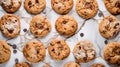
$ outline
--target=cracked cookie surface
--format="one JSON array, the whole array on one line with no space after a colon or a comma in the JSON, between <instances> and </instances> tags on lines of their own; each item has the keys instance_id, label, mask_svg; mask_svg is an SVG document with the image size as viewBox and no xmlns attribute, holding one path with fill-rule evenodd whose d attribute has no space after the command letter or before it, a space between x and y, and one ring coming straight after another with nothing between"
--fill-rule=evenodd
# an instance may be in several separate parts
<instances>
[{"instance_id":1,"label":"cracked cookie surface","mask_svg":"<svg viewBox=\"0 0 120 67\"><path fill-rule=\"evenodd\" d=\"M63 66L65 67L80 67L80 65L74 62L68 62L68 63Z\"/></svg>"},{"instance_id":2,"label":"cracked cookie surface","mask_svg":"<svg viewBox=\"0 0 120 67\"><path fill-rule=\"evenodd\" d=\"M66 14L72 9L73 5L73 0L51 0L51 3L52 7L55 11L56 12L60 14Z\"/></svg>"},{"instance_id":3,"label":"cracked cookie surface","mask_svg":"<svg viewBox=\"0 0 120 67\"><path fill-rule=\"evenodd\" d=\"M120 24L116 17L111 15L109 16L107 16L102 19L100 24L99 25L99 31L101 35L105 38L109 39L115 37L118 33L120 30Z\"/></svg>"},{"instance_id":4,"label":"cracked cookie surface","mask_svg":"<svg viewBox=\"0 0 120 67\"><path fill-rule=\"evenodd\" d=\"M8 12L12 13L17 11L20 7L22 3L22 0L2 0L2 6L5 11Z\"/></svg>"},{"instance_id":5,"label":"cracked cookie surface","mask_svg":"<svg viewBox=\"0 0 120 67\"><path fill-rule=\"evenodd\" d=\"M31 67L29 63L25 62L22 62L15 64L14 67Z\"/></svg>"},{"instance_id":6,"label":"cracked cookie surface","mask_svg":"<svg viewBox=\"0 0 120 67\"><path fill-rule=\"evenodd\" d=\"M108 11L112 14L120 14L120 0L104 0L104 3Z\"/></svg>"},{"instance_id":7,"label":"cracked cookie surface","mask_svg":"<svg viewBox=\"0 0 120 67\"><path fill-rule=\"evenodd\" d=\"M56 60L62 60L68 57L70 53L70 49L66 42L64 40L58 39L54 39L50 44L48 47L48 51L51 57L52 58Z\"/></svg>"},{"instance_id":8,"label":"cracked cookie surface","mask_svg":"<svg viewBox=\"0 0 120 67\"><path fill-rule=\"evenodd\" d=\"M105 60L108 62L112 64L120 64L120 43L118 42L110 42L112 43L107 44L104 49L104 55L103 55Z\"/></svg>"},{"instance_id":9,"label":"cracked cookie surface","mask_svg":"<svg viewBox=\"0 0 120 67\"><path fill-rule=\"evenodd\" d=\"M72 16L64 15L62 16L61 16L56 20L55 27L59 34L65 36L72 36L76 31L78 27L78 25L76 21Z\"/></svg>"},{"instance_id":10,"label":"cracked cookie surface","mask_svg":"<svg viewBox=\"0 0 120 67\"><path fill-rule=\"evenodd\" d=\"M28 12L32 14L39 14L40 13L45 9L46 5L46 0L25 0L24 3L24 7L27 11Z\"/></svg>"},{"instance_id":11,"label":"cracked cookie surface","mask_svg":"<svg viewBox=\"0 0 120 67\"><path fill-rule=\"evenodd\" d=\"M33 40L31 41L26 43L26 45L23 50L23 54L25 58L29 61L33 63L37 63L43 60L46 54L46 51L44 45L42 44L43 43L37 40Z\"/></svg>"},{"instance_id":12,"label":"cracked cookie surface","mask_svg":"<svg viewBox=\"0 0 120 67\"><path fill-rule=\"evenodd\" d=\"M7 14L3 15L0 22L1 22L0 25L1 29L0 27L1 31L5 37L9 38L13 38L17 37L20 33L20 21L18 17L12 14Z\"/></svg>"},{"instance_id":13,"label":"cracked cookie surface","mask_svg":"<svg viewBox=\"0 0 120 67\"><path fill-rule=\"evenodd\" d=\"M0 40L0 64L4 63L8 61L9 61L11 54L10 46L4 41L2 40Z\"/></svg>"},{"instance_id":14,"label":"cracked cookie surface","mask_svg":"<svg viewBox=\"0 0 120 67\"><path fill-rule=\"evenodd\" d=\"M47 35L51 30L51 26L50 21L46 18L42 16L36 15L38 16L34 16L30 24L30 30L32 34L36 37L43 37Z\"/></svg>"},{"instance_id":15,"label":"cracked cookie surface","mask_svg":"<svg viewBox=\"0 0 120 67\"><path fill-rule=\"evenodd\" d=\"M73 50L73 54L77 62L84 63L91 61L95 58L96 58L96 53L93 45L90 41L86 40L82 41L80 41L80 42L76 44Z\"/></svg>"},{"instance_id":16,"label":"cracked cookie surface","mask_svg":"<svg viewBox=\"0 0 120 67\"><path fill-rule=\"evenodd\" d=\"M95 16L98 10L98 4L96 0L77 0L76 5L76 11L78 14L80 16L85 19L89 19Z\"/></svg>"}]
</instances>

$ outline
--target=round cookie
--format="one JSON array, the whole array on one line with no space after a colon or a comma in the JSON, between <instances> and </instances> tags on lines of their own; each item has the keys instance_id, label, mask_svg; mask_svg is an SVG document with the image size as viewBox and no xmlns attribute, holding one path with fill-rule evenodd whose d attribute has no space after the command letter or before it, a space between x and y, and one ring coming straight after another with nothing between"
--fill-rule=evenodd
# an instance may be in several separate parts
<instances>
[{"instance_id":1,"label":"round cookie","mask_svg":"<svg viewBox=\"0 0 120 67\"><path fill-rule=\"evenodd\" d=\"M112 64L120 64L120 43L118 42L110 42L112 43L107 44L104 49L104 55L103 55L105 60L108 62Z\"/></svg>"},{"instance_id":2,"label":"round cookie","mask_svg":"<svg viewBox=\"0 0 120 67\"><path fill-rule=\"evenodd\" d=\"M64 67L80 67L80 65L74 62L70 62L66 64L65 63Z\"/></svg>"},{"instance_id":3,"label":"round cookie","mask_svg":"<svg viewBox=\"0 0 120 67\"><path fill-rule=\"evenodd\" d=\"M79 15L80 16L85 19L89 19L95 16L98 10L98 4L96 0L77 0L76 5L76 11Z\"/></svg>"},{"instance_id":4,"label":"round cookie","mask_svg":"<svg viewBox=\"0 0 120 67\"><path fill-rule=\"evenodd\" d=\"M56 20L55 27L59 34L65 36L72 36L76 31L78 27L78 25L76 21L72 16L64 15L62 16L61 16Z\"/></svg>"},{"instance_id":5,"label":"round cookie","mask_svg":"<svg viewBox=\"0 0 120 67\"><path fill-rule=\"evenodd\" d=\"M26 45L23 50L23 54L25 58L29 61L33 63L35 63L39 62L43 60L46 54L46 51L44 45L43 46L42 42L36 40L32 40L32 41L26 43Z\"/></svg>"},{"instance_id":6,"label":"round cookie","mask_svg":"<svg viewBox=\"0 0 120 67\"><path fill-rule=\"evenodd\" d=\"M2 0L2 5L3 9L7 12L13 13L17 11L20 7L22 3L22 0Z\"/></svg>"},{"instance_id":7,"label":"round cookie","mask_svg":"<svg viewBox=\"0 0 120 67\"><path fill-rule=\"evenodd\" d=\"M90 41L84 40L85 41L80 41L80 42L76 44L73 50L73 54L77 62L84 63L91 61L96 57L96 53L93 45Z\"/></svg>"},{"instance_id":8,"label":"round cookie","mask_svg":"<svg viewBox=\"0 0 120 67\"><path fill-rule=\"evenodd\" d=\"M50 21L46 18L42 16L36 15L38 16L34 16L30 24L30 30L32 34L36 37L43 37L47 35L51 30L51 26Z\"/></svg>"},{"instance_id":9,"label":"round cookie","mask_svg":"<svg viewBox=\"0 0 120 67\"><path fill-rule=\"evenodd\" d=\"M9 61L11 54L10 46L4 41L2 40L0 40L0 64L4 63L8 61Z\"/></svg>"},{"instance_id":10,"label":"round cookie","mask_svg":"<svg viewBox=\"0 0 120 67\"><path fill-rule=\"evenodd\" d=\"M64 40L58 39L54 39L50 44L48 47L48 51L51 57L52 58L56 60L62 60L68 57L70 53L70 49L66 42Z\"/></svg>"},{"instance_id":11,"label":"round cookie","mask_svg":"<svg viewBox=\"0 0 120 67\"><path fill-rule=\"evenodd\" d=\"M26 10L28 12L32 14L38 14L44 10L46 6L46 0L25 0L24 3L24 7Z\"/></svg>"},{"instance_id":12,"label":"round cookie","mask_svg":"<svg viewBox=\"0 0 120 67\"><path fill-rule=\"evenodd\" d=\"M105 38L109 39L115 37L118 33L120 30L120 24L116 17L115 17L111 15L109 16L107 16L102 19L100 24L99 25L99 31L101 35Z\"/></svg>"},{"instance_id":13,"label":"round cookie","mask_svg":"<svg viewBox=\"0 0 120 67\"><path fill-rule=\"evenodd\" d=\"M5 37L9 38L13 38L17 37L20 33L20 21L18 17L12 14L6 14L2 16L0 25L1 29L0 27L1 31Z\"/></svg>"},{"instance_id":14,"label":"round cookie","mask_svg":"<svg viewBox=\"0 0 120 67\"><path fill-rule=\"evenodd\" d=\"M25 62L20 62L22 63L18 63L13 66L15 67L31 67L29 63Z\"/></svg>"},{"instance_id":15,"label":"round cookie","mask_svg":"<svg viewBox=\"0 0 120 67\"><path fill-rule=\"evenodd\" d=\"M104 0L104 3L108 11L112 14L120 14L120 0Z\"/></svg>"},{"instance_id":16,"label":"round cookie","mask_svg":"<svg viewBox=\"0 0 120 67\"><path fill-rule=\"evenodd\" d=\"M73 5L73 0L51 0L51 5L52 7L55 11L56 12L60 14L66 14L72 9Z\"/></svg>"},{"instance_id":17,"label":"round cookie","mask_svg":"<svg viewBox=\"0 0 120 67\"><path fill-rule=\"evenodd\" d=\"M105 67L103 64L97 63L96 64L92 64L91 67Z\"/></svg>"}]
</instances>

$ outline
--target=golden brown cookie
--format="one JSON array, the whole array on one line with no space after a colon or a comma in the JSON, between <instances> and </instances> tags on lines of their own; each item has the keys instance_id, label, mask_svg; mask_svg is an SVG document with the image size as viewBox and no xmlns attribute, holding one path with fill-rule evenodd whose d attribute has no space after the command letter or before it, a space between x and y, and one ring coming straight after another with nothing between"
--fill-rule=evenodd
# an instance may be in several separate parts
<instances>
[{"instance_id":1,"label":"golden brown cookie","mask_svg":"<svg viewBox=\"0 0 120 67\"><path fill-rule=\"evenodd\" d=\"M9 61L11 54L10 46L4 41L2 40L0 40L0 64L4 63L8 61Z\"/></svg>"},{"instance_id":2,"label":"golden brown cookie","mask_svg":"<svg viewBox=\"0 0 120 67\"><path fill-rule=\"evenodd\" d=\"M52 58L56 60L62 60L68 57L70 53L70 49L66 42L64 40L58 39L54 39L50 44L48 48L48 51L51 57Z\"/></svg>"},{"instance_id":3,"label":"golden brown cookie","mask_svg":"<svg viewBox=\"0 0 120 67\"><path fill-rule=\"evenodd\" d=\"M76 21L72 16L64 15L62 16L61 16L56 20L55 27L59 34L65 36L72 36L76 31L78 27L78 25Z\"/></svg>"},{"instance_id":4,"label":"golden brown cookie","mask_svg":"<svg viewBox=\"0 0 120 67\"><path fill-rule=\"evenodd\" d=\"M18 17L12 14L6 14L2 16L1 21L0 28L1 26L0 30L1 28L1 31L5 37L9 38L13 38L17 37L20 33L20 21Z\"/></svg>"},{"instance_id":5,"label":"golden brown cookie","mask_svg":"<svg viewBox=\"0 0 120 67\"><path fill-rule=\"evenodd\" d=\"M111 15L109 16L107 16L102 19L100 24L99 25L99 31L101 35L105 38L110 39L108 38L112 38L116 36L120 30L120 24L116 17Z\"/></svg>"},{"instance_id":6,"label":"golden brown cookie","mask_svg":"<svg viewBox=\"0 0 120 67\"><path fill-rule=\"evenodd\" d=\"M73 3L73 0L51 0L51 3L52 7L55 11L56 12L60 14L66 14L72 9L74 1Z\"/></svg>"},{"instance_id":7,"label":"golden brown cookie","mask_svg":"<svg viewBox=\"0 0 120 67\"><path fill-rule=\"evenodd\" d=\"M5 11L8 12L12 13L17 11L20 7L22 3L22 0L2 0L2 6Z\"/></svg>"},{"instance_id":8,"label":"golden brown cookie","mask_svg":"<svg viewBox=\"0 0 120 67\"><path fill-rule=\"evenodd\" d=\"M97 63L96 64L92 64L91 67L105 67L103 64Z\"/></svg>"},{"instance_id":9,"label":"golden brown cookie","mask_svg":"<svg viewBox=\"0 0 120 67\"><path fill-rule=\"evenodd\" d=\"M26 10L28 12L32 14L38 14L42 12L45 8L46 6L46 0L25 0L24 3L24 7Z\"/></svg>"},{"instance_id":10,"label":"golden brown cookie","mask_svg":"<svg viewBox=\"0 0 120 67\"><path fill-rule=\"evenodd\" d=\"M112 14L120 14L120 0L104 0L104 3L108 11Z\"/></svg>"},{"instance_id":11,"label":"golden brown cookie","mask_svg":"<svg viewBox=\"0 0 120 67\"><path fill-rule=\"evenodd\" d=\"M23 54L25 58L29 61L33 63L35 63L39 62L43 60L46 54L46 51L44 45L43 46L42 42L36 40L32 40L32 41L26 43L26 45L23 50Z\"/></svg>"},{"instance_id":12,"label":"golden brown cookie","mask_svg":"<svg viewBox=\"0 0 120 67\"><path fill-rule=\"evenodd\" d=\"M25 62L20 62L22 63L18 63L13 66L15 67L31 67L29 63Z\"/></svg>"},{"instance_id":13,"label":"golden brown cookie","mask_svg":"<svg viewBox=\"0 0 120 67\"><path fill-rule=\"evenodd\" d=\"M80 67L80 65L74 62L70 62L66 64L65 63L64 67Z\"/></svg>"},{"instance_id":14,"label":"golden brown cookie","mask_svg":"<svg viewBox=\"0 0 120 67\"><path fill-rule=\"evenodd\" d=\"M30 30L32 34L36 37L43 37L47 35L51 30L51 26L50 21L46 18L42 16L36 15L38 16L34 16L30 24Z\"/></svg>"},{"instance_id":15,"label":"golden brown cookie","mask_svg":"<svg viewBox=\"0 0 120 67\"><path fill-rule=\"evenodd\" d=\"M76 60L76 61L82 63L80 62L85 63L91 61L94 59L95 59L96 55L96 53L94 47L94 46L90 41L84 40L85 41L80 41L80 42L76 44L73 50L73 54Z\"/></svg>"},{"instance_id":16,"label":"golden brown cookie","mask_svg":"<svg viewBox=\"0 0 120 67\"><path fill-rule=\"evenodd\" d=\"M120 64L120 43L118 42L110 42L112 43L107 44L104 49L104 55L103 55L105 60L108 62L112 64Z\"/></svg>"},{"instance_id":17,"label":"golden brown cookie","mask_svg":"<svg viewBox=\"0 0 120 67\"><path fill-rule=\"evenodd\" d=\"M95 16L98 10L98 4L96 0L77 0L76 5L76 10L77 12L82 18L87 19L91 18Z\"/></svg>"}]
</instances>

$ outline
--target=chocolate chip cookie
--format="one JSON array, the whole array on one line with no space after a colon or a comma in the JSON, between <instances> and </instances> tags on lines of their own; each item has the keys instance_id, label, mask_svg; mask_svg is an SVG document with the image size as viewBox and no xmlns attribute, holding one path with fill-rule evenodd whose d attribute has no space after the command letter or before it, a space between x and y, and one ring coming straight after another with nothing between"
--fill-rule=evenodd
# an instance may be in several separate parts
<instances>
[{"instance_id":1,"label":"chocolate chip cookie","mask_svg":"<svg viewBox=\"0 0 120 67\"><path fill-rule=\"evenodd\" d=\"M70 49L66 42L64 40L58 39L54 39L50 44L48 47L48 51L51 57L52 58L56 60L62 60L68 57L70 53Z\"/></svg>"},{"instance_id":2,"label":"chocolate chip cookie","mask_svg":"<svg viewBox=\"0 0 120 67\"><path fill-rule=\"evenodd\" d=\"M0 25L1 29L0 27L1 31L5 37L9 38L13 38L17 37L20 33L20 21L18 17L12 14L6 14L2 16Z\"/></svg>"},{"instance_id":3,"label":"chocolate chip cookie","mask_svg":"<svg viewBox=\"0 0 120 67\"><path fill-rule=\"evenodd\" d=\"M76 31L78 27L78 25L76 21L72 16L64 15L62 16L61 16L56 20L55 27L59 34L65 36L72 36Z\"/></svg>"},{"instance_id":4,"label":"chocolate chip cookie","mask_svg":"<svg viewBox=\"0 0 120 67\"><path fill-rule=\"evenodd\" d=\"M116 17L111 15L109 16L107 16L102 19L100 24L99 25L99 31L101 35L105 38L109 39L115 37L118 33L120 30L120 24Z\"/></svg>"},{"instance_id":5,"label":"chocolate chip cookie","mask_svg":"<svg viewBox=\"0 0 120 67\"><path fill-rule=\"evenodd\" d=\"M33 40L31 41L26 43L26 45L23 50L23 54L25 58L29 61L33 63L37 63L43 60L44 60L45 54L46 56L46 51L44 45L42 44L43 43L37 40Z\"/></svg>"},{"instance_id":6,"label":"chocolate chip cookie","mask_svg":"<svg viewBox=\"0 0 120 67\"><path fill-rule=\"evenodd\" d=\"M34 16L30 24L30 30L32 34L36 37L43 37L47 35L51 30L51 26L50 21L46 18L42 16L36 15L38 16Z\"/></svg>"},{"instance_id":7,"label":"chocolate chip cookie","mask_svg":"<svg viewBox=\"0 0 120 67\"><path fill-rule=\"evenodd\" d=\"M92 64L91 67L105 67L103 64L97 63L96 64Z\"/></svg>"},{"instance_id":8,"label":"chocolate chip cookie","mask_svg":"<svg viewBox=\"0 0 120 67\"><path fill-rule=\"evenodd\" d=\"M120 64L120 43L118 42L110 42L112 43L107 44L104 49L104 55L103 55L105 60L108 62L112 64Z\"/></svg>"},{"instance_id":9,"label":"chocolate chip cookie","mask_svg":"<svg viewBox=\"0 0 120 67\"><path fill-rule=\"evenodd\" d=\"M76 5L76 11L82 18L87 19L91 18L95 16L98 10L98 4L96 0L77 0Z\"/></svg>"},{"instance_id":10,"label":"chocolate chip cookie","mask_svg":"<svg viewBox=\"0 0 120 67\"><path fill-rule=\"evenodd\" d=\"M2 6L5 11L8 12L12 13L17 11L20 7L22 3L22 0L2 0Z\"/></svg>"},{"instance_id":11,"label":"chocolate chip cookie","mask_svg":"<svg viewBox=\"0 0 120 67\"><path fill-rule=\"evenodd\" d=\"M20 62L22 63L18 63L13 66L15 67L31 67L29 63L25 62Z\"/></svg>"},{"instance_id":12,"label":"chocolate chip cookie","mask_svg":"<svg viewBox=\"0 0 120 67\"><path fill-rule=\"evenodd\" d=\"M66 64L65 63L64 67L80 67L80 65L74 62L70 62Z\"/></svg>"},{"instance_id":13,"label":"chocolate chip cookie","mask_svg":"<svg viewBox=\"0 0 120 67\"><path fill-rule=\"evenodd\" d=\"M4 41L2 40L0 40L0 64L4 63L8 61L9 61L11 54L10 46Z\"/></svg>"},{"instance_id":14,"label":"chocolate chip cookie","mask_svg":"<svg viewBox=\"0 0 120 67\"><path fill-rule=\"evenodd\" d=\"M108 11L112 14L120 14L120 0L104 0L104 3Z\"/></svg>"},{"instance_id":15,"label":"chocolate chip cookie","mask_svg":"<svg viewBox=\"0 0 120 67\"><path fill-rule=\"evenodd\" d=\"M77 62L84 63L88 62L94 59L95 59L96 55L96 53L93 45L90 41L84 40L85 41L80 41L80 42L76 44L73 50L73 54Z\"/></svg>"},{"instance_id":16,"label":"chocolate chip cookie","mask_svg":"<svg viewBox=\"0 0 120 67\"><path fill-rule=\"evenodd\" d=\"M46 6L46 0L25 0L24 3L24 7L26 10L28 12L32 14L38 14L44 10Z\"/></svg>"},{"instance_id":17,"label":"chocolate chip cookie","mask_svg":"<svg viewBox=\"0 0 120 67\"><path fill-rule=\"evenodd\" d=\"M73 5L73 0L51 0L51 3L52 7L55 11L56 12L60 14L66 14L72 9Z\"/></svg>"}]
</instances>

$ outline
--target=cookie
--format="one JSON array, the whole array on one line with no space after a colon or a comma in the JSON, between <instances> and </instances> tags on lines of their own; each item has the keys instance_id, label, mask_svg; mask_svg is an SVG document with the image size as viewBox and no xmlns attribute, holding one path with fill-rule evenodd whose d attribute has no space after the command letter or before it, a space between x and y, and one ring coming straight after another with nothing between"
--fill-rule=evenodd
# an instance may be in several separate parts
<instances>
[{"instance_id":1,"label":"cookie","mask_svg":"<svg viewBox=\"0 0 120 67\"><path fill-rule=\"evenodd\" d=\"M80 16L85 19L89 19L95 16L98 11L98 4L96 0L77 0L76 5L76 11L78 14Z\"/></svg>"},{"instance_id":2,"label":"cookie","mask_svg":"<svg viewBox=\"0 0 120 67\"><path fill-rule=\"evenodd\" d=\"M65 63L64 67L80 67L80 65L74 62L70 62L66 64Z\"/></svg>"},{"instance_id":3,"label":"cookie","mask_svg":"<svg viewBox=\"0 0 120 67\"><path fill-rule=\"evenodd\" d=\"M78 27L78 25L76 21L72 16L64 15L62 16L61 16L56 20L55 27L59 34L65 36L72 36L76 31Z\"/></svg>"},{"instance_id":4,"label":"cookie","mask_svg":"<svg viewBox=\"0 0 120 67\"><path fill-rule=\"evenodd\" d=\"M13 66L15 67L31 67L29 63L25 62L20 62L22 63L18 63Z\"/></svg>"},{"instance_id":5,"label":"cookie","mask_svg":"<svg viewBox=\"0 0 120 67\"><path fill-rule=\"evenodd\" d=\"M77 62L81 63L85 63L93 60L94 58L95 60L96 54L93 44L89 41L87 40L83 40L85 41L80 41L80 42L76 44L73 50L73 54Z\"/></svg>"},{"instance_id":6,"label":"cookie","mask_svg":"<svg viewBox=\"0 0 120 67\"><path fill-rule=\"evenodd\" d=\"M33 63L37 63L43 60L44 60L45 54L46 56L46 51L44 45L42 44L43 43L37 40L33 40L31 41L26 43L26 45L23 50L23 54L24 56L28 61Z\"/></svg>"},{"instance_id":7,"label":"cookie","mask_svg":"<svg viewBox=\"0 0 120 67\"><path fill-rule=\"evenodd\" d=\"M10 46L4 41L2 40L0 40L0 64L4 63L8 61L9 61L11 54Z\"/></svg>"},{"instance_id":8,"label":"cookie","mask_svg":"<svg viewBox=\"0 0 120 67\"><path fill-rule=\"evenodd\" d=\"M0 27L1 31L5 37L9 38L13 38L17 37L20 33L20 21L18 17L12 14L6 14L2 16L0 25L1 29Z\"/></svg>"},{"instance_id":9,"label":"cookie","mask_svg":"<svg viewBox=\"0 0 120 67\"><path fill-rule=\"evenodd\" d=\"M12 13L16 12L20 7L22 3L22 0L2 0L2 5L3 9L7 12Z\"/></svg>"},{"instance_id":10,"label":"cookie","mask_svg":"<svg viewBox=\"0 0 120 67\"><path fill-rule=\"evenodd\" d=\"M43 37L47 35L51 30L51 26L50 21L46 18L42 16L36 15L38 16L34 16L30 24L30 30L32 34L36 37Z\"/></svg>"},{"instance_id":11,"label":"cookie","mask_svg":"<svg viewBox=\"0 0 120 67\"><path fill-rule=\"evenodd\" d=\"M24 7L26 10L28 12L32 14L38 14L42 12L45 8L46 6L46 0L25 0L24 3Z\"/></svg>"},{"instance_id":12,"label":"cookie","mask_svg":"<svg viewBox=\"0 0 120 67\"><path fill-rule=\"evenodd\" d=\"M104 3L108 11L112 14L120 14L120 0L104 0Z\"/></svg>"},{"instance_id":13,"label":"cookie","mask_svg":"<svg viewBox=\"0 0 120 67\"><path fill-rule=\"evenodd\" d=\"M74 1L73 3L73 0L51 0L51 5L55 12L59 13L60 14L66 14L72 9Z\"/></svg>"},{"instance_id":14,"label":"cookie","mask_svg":"<svg viewBox=\"0 0 120 67\"><path fill-rule=\"evenodd\" d=\"M97 63L96 64L92 64L91 67L105 67L103 64Z\"/></svg>"},{"instance_id":15,"label":"cookie","mask_svg":"<svg viewBox=\"0 0 120 67\"><path fill-rule=\"evenodd\" d=\"M64 40L58 39L54 39L50 44L48 47L48 51L51 57L52 58L56 60L62 60L68 57L70 53L70 49L66 42Z\"/></svg>"},{"instance_id":16,"label":"cookie","mask_svg":"<svg viewBox=\"0 0 120 67\"><path fill-rule=\"evenodd\" d=\"M116 17L115 17L111 15L109 16L107 16L102 19L100 24L99 25L99 31L101 35L105 38L109 39L115 37L118 33L120 30L120 24Z\"/></svg>"},{"instance_id":17,"label":"cookie","mask_svg":"<svg viewBox=\"0 0 120 67\"><path fill-rule=\"evenodd\" d=\"M118 42L113 42L109 43L105 46L104 51L104 55L103 55L105 60L109 63L114 64L120 64L120 43Z\"/></svg>"}]
</instances>

